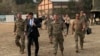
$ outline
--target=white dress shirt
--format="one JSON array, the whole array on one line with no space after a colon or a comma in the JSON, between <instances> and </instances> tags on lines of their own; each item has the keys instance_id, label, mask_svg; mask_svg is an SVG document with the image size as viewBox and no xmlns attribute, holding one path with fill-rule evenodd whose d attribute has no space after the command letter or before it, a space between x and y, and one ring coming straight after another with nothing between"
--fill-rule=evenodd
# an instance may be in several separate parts
<instances>
[{"instance_id":1,"label":"white dress shirt","mask_svg":"<svg viewBox=\"0 0 100 56\"><path fill-rule=\"evenodd\" d=\"M29 21L30 26L33 26L34 24L34 19L30 19L30 23Z\"/></svg>"}]
</instances>

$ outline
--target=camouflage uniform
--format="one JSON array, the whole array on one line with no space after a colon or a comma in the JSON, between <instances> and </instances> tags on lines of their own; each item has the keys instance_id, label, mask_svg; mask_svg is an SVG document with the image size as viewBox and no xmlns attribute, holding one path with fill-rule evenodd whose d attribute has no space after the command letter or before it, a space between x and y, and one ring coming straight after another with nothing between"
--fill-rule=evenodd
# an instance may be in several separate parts
<instances>
[{"instance_id":1,"label":"camouflage uniform","mask_svg":"<svg viewBox=\"0 0 100 56\"><path fill-rule=\"evenodd\" d=\"M14 32L16 32L16 37L15 42L18 47L19 47L21 52L24 52L25 46L25 40L24 31L25 23L23 19L18 19L20 20L16 20L15 23L14 28ZM21 43L19 42L20 40L21 38Z\"/></svg>"},{"instance_id":2,"label":"camouflage uniform","mask_svg":"<svg viewBox=\"0 0 100 56\"><path fill-rule=\"evenodd\" d=\"M88 21L86 16L81 16L80 18L81 22L85 23L86 28L85 29L83 32L84 35L83 35L85 39L85 35L87 27L87 21Z\"/></svg>"},{"instance_id":3,"label":"camouflage uniform","mask_svg":"<svg viewBox=\"0 0 100 56\"><path fill-rule=\"evenodd\" d=\"M49 33L51 22L54 20L50 19L47 19L45 22L46 27L47 26L48 33Z\"/></svg>"},{"instance_id":4,"label":"camouflage uniform","mask_svg":"<svg viewBox=\"0 0 100 56\"><path fill-rule=\"evenodd\" d=\"M52 38L54 46L54 54L57 54L58 46L58 44L62 53L63 53L64 48L63 44L64 40L62 32L63 32L63 29L65 33L67 30L65 24L61 21L58 20L57 22L53 21L50 26L49 35L50 36L52 36Z\"/></svg>"},{"instance_id":5,"label":"camouflage uniform","mask_svg":"<svg viewBox=\"0 0 100 56\"><path fill-rule=\"evenodd\" d=\"M83 45L84 37L84 33L82 29L83 29L84 23L83 22L79 20L75 20L74 23L74 28L75 34L74 38L75 36L76 48L77 53L78 51L78 36L80 39L80 43L81 49L83 49Z\"/></svg>"},{"instance_id":6,"label":"camouflage uniform","mask_svg":"<svg viewBox=\"0 0 100 56\"><path fill-rule=\"evenodd\" d=\"M90 20L86 17L88 16L84 16L84 15L79 18L84 22L85 22L86 27L87 26L87 22Z\"/></svg>"}]
</instances>

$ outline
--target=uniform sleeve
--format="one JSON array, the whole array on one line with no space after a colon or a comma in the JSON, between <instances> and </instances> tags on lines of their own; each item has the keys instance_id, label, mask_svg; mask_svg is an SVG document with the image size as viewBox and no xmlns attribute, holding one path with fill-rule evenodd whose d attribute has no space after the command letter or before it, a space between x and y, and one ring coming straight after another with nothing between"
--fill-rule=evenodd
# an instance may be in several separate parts
<instances>
[{"instance_id":1,"label":"uniform sleeve","mask_svg":"<svg viewBox=\"0 0 100 56\"><path fill-rule=\"evenodd\" d=\"M82 18L82 22L86 22L86 17L84 15Z\"/></svg>"},{"instance_id":2,"label":"uniform sleeve","mask_svg":"<svg viewBox=\"0 0 100 56\"><path fill-rule=\"evenodd\" d=\"M14 32L16 32L16 28L17 26L15 21L14 26Z\"/></svg>"},{"instance_id":3,"label":"uniform sleeve","mask_svg":"<svg viewBox=\"0 0 100 56\"><path fill-rule=\"evenodd\" d=\"M49 36L52 36L53 26L52 28L52 24L51 22L50 27L48 31Z\"/></svg>"},{"instance_id":4,"label":"uniform sleeve","mask_svg":"<svg viewBox=\"0 0 100 56\"><path fill-rule=\"evenodd\" d=\"M46 25L47 25L47 20L43 23Z\"/></svg>"},{"instance_id":5,"label":"uniform sleeve","mask_svg":"<svg viewBox=\"0 0 100 56\"><path fill-rule=\"evenodd\" d=\"M85 22L82 23L83 29L87 28L86 27L86 26Z\"/></svg>"},{"instance_id":6,"label":"uniform sleeve","mask_svg":"<svg viewBox=\"0 0 100 56\"><path fill-rule=\"evenodd\" d=\"M38 20L37 19L36 27L39 28L41 27L41 22Z\"/></svg>"},{"instance_id":7,"label":"uniform sleeve","mask_svg":"<svg viewBox=\"0 0 100 56\"><path fill-rule=\"evenodd\" d=\"M70 18L69 16L69 23L71 19Z\"/></svg>"},{"instance_id":8,"label":"uniform sleeve","mask_svg":"<svg viewBox=\"0 0 100 56\"><path fill-rule=\"evenodd\" d=\"M75 23L75 21L73 21L72 24L72 31L75 31L74 27Z\"/></svg>"},{"instance_id":9,"label":"uniform sleeve","mask_svg":"<svg viewBox=\"0 0 100 56\"><path fill-rule=\"evenodd\" d=\"M24 30L26 33L26 29L27 23L25 19L23 25L24 23Z\"/></svg>"},{"instance_id":10,"label":"uniform sleeve","mask_svg":"<svg viewBox=\"0 0 100 56\"><path fill-rule=\"evenodd\" d=\"M63 29L64 33L68 34L67 33L67 28L65 24L66 23L62 23L63 25Z\"/></svg>"},{"instance_id":11,"label":"uniform sleeve","mask_svg":"<svg viewBox=\"0 0 100 56\"><path fill-rule=\"evenodd\" d=\"M28 20L24 22L24 28L25 26L24 31L27 32L28 32Z\"/></svg>"}]
</instances>

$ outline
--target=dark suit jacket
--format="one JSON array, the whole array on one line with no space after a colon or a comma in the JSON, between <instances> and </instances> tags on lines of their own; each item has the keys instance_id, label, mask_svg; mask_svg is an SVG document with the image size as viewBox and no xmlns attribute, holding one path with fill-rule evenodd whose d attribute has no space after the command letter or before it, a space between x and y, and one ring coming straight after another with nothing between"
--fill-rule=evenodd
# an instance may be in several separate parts
<instances>
[{"instance_id":1,"label":"dark suit jacket","mask_svg":"<svg viewBox=\"0 0 100 56\"><path fill-rule=\"evenodd\" d=\"M39 37L40 35L38 29L40 26L41 28L41 25L38 19L34 19L34 24L35 22L36 26L30 26L29 22L31 21L29 20L27 21L26 28L27 35L29 36L31 32L34 36L35 37Z\"/></svg>"}]
</instances>

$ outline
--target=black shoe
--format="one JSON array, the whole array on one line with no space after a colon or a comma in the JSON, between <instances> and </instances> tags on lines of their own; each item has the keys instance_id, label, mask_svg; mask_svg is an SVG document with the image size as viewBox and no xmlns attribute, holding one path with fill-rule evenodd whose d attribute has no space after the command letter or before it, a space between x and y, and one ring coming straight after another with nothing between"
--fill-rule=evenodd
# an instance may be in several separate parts
<instances>
[{"instance_id":1,"label":"black shoe","mask_svg":"<svg viewBox=\"0 0 100 56\"><path fill-rule=\"evenodd\" d=\"M56 54L58 53L54 53L54 56L58 55Z\"/></svg>"},{"instance_id":2,"label":"black shoe","mask_svg":"<svg viewBox=\"0 0 100 56\"><path fill-rule=\"evenodd\" d=\"M81 48L81 50L85 49L82 47L84 46L79 47Z\"/></svg>"},{"instance_id":3,"label":"black shoe","mask_svg":"<svg viewBox=\"0 0 100 56\"><path fill-rule=\"evenodd\" d=\"M62 55L63 56L64 56L63 52Z\"/></svg>"},{"instance_id":4,"label":"black shoe","mask_svg":"<svg viewBox=\"0 0 100 56\"><path fill-rule=\"evenodd\" d=\"M35 56L38 56L38 54L35 54Z\"/></svg>"},{"instance_id":5,"label":"black shoe","mask_svg":"<svg viewBox=\"0 0 100 56\"><path fill-rule=\"evenodd\" d=\"M76 49L76 53L79 53L78 49L77 51Z\"/></svg>"},{"instance_id":6,"label":"black shoe","mask_svg":"<svg viewBox=\"0 0 100 56\"><path fill-rule=\"evenodd\" d=\"M82 47L81 50L84 50Z\"/></svg>"},{"instance_id":7,"label":"black shoe","mask_svg":"<svg viewBox=\"0 0 100 56\"><path fill-rule=\"evenodd\" d=\"M63 51L61 51L61 55L64 56Z\"/></svg>"},{"instance_id":8,"label":"black shoe","mask_svg":"<svg viewBox=\"0 0 100 56\"><path fill-rule=\"evenodd\" d=\"M20 49L20 53L23 54L24 54L24 50L23 52L22 49Z\"/></svg>"}]
</instances>

